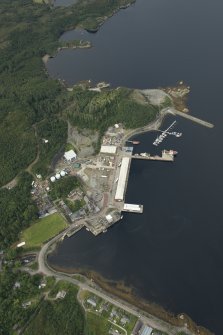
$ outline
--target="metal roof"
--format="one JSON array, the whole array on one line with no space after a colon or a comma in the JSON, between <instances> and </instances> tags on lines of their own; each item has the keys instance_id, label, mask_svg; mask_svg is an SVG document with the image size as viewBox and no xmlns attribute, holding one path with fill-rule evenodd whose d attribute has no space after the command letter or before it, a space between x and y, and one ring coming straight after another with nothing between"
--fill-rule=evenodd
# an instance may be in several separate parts
<instances>
[{"instance_id":1,"label":"metal roof","mask_svg":"<svg viewBox=\"0 0 223 335\"><path fill-rule=\"evenodd\" d=\"M115 154L117 149L117 147L112 145L102 145L100 151L102 153Z\"/></svg>"},{"instance_id":2,"label":"metal roof","mask_svg":"<svg viewBox=\"0 0 223 335\"><path fill-rule=\"evenodd\" d=\"M129 204L125 203L124 205L124 209L127 210L132 210L139 211L140 209L140 205L134 204Z\"/></svg>"},{"instance_id":3,"label":"metal roof","mask_svg":"<svg viewBox=\"0 0 223 335\"><path fill-rule=\"evenodd\" d=\"M66 160L69 160L67 161L74 159L76 159L76 155L77 156L75 152L73 151L75 150L70 150L66 152L65 152L64 156Z\"/></svg>"},{"instance_id":4,"label":"metal roof","mask_svg":"<svg viewBox=\"0 0 223 335\"><path fill-rule=\"evenodd\" d=\"M142 328L142 332L141 330L140 335L150 335L152 333L153 329L150 327L146 325Z\"/></svg>"},{"instance_id":5,"label":"metal roof","mask_svg":"<svg viewBox=\"0 0 223 335\"><path fill-rule=\"evenodd\" d=\"M130 158L128 157L123 157L122 160L120 171L119 178L117 186L117 188L115 196L115 200L117 200L122 201L124 198L124 194L126 186L126 179L127 179L130 162Z\"/></svg>"}]
</instances>

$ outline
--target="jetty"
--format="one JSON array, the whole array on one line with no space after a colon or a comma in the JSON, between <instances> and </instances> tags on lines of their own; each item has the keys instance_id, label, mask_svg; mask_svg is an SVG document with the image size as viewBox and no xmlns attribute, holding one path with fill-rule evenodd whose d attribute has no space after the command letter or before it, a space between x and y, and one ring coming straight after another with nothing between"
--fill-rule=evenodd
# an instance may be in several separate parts
<instances>
[{"instance_id":1,"label":"jetty","mask_svg":"<svg viewBox=\"0 0 223 335\"><path fill-rule=\"evenodd\" d=\"M155 141L154 140L153 145L158 146L167 136L168 135L173 135L177 137L181 137L182 135L182 133L172 132L169 131L172 130L176 123L176 119L166 130L162 131L163 130L157 130L162 133L159 137L157 137Z\"/></svg>"},{"instance_id":2,"label":"jetty","mask_svg":"<svg viewBox=\"0 0 223 335\"><path fill-rule=\"evenodd\" d=\"M133 160L134 159L149 160L158 161L173 162L174 160L174 155L169 153L168 151L164 150L162 152L162 156L157 156L159 155L152 156L148 153L144 153L132 155Z\"/></svg>"},{"instance_id":3,"label":"jetty","mask_svg":"<svg viewBox=\"0 0 223 335\"><path fill-rule=\"evenodd\" d=\"M175 110L174 112L175 114L190 120L194 122L209 128L213 128L214 126L215 125L211 123L203 120L199 118L195 117L183 112L177 111Z\"/></svg>"},{"instance_id":4,"label":"jetty","mask_svg":"<svg viewBox=\"0 0 223 335\"><path fill-rule=\"evenodd\" d=\"M83 228L84 225L82 224L83 225L79 225L68 231L62 238L63 239L65 239L63 238L67 236L68 237L74 236L73 235Z\"/></svg>"},{"instance_id":5,"label":"jetty","mask_svg":"<svg viewBox=\"0 0 223 335\"><path fill-rule=\"evenodd\" d=\"M124 152L121 161L118 165L118 167L120 166L119 174L115 176L117 183L114 181L113 186L114 206L121 212L129 212L138 214L143 213L143 204L133 204L125 203L125 194L127 187L130 168L132 159L136 159L156 161L173 162L174 160L174 156L177 155L177 151L171 150L163 150L161 156L157 155L153 156L148 153L132 154L132 150L129 152ZM123 217L121 215L119 219Z\"/></svg>"}]
</instances>

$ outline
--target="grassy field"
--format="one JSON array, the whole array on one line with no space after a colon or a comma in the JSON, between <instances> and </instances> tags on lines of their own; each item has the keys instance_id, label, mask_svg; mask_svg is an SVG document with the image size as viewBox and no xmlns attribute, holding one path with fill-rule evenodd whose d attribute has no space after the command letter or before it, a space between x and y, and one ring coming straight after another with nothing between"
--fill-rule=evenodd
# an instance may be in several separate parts
<instances>
[{"instance_id":1,"label":"grassy field","mask_svg":"<svg viewBox=\"0 0 223 335\"><path fill-rule=\"evenodd\" d=\"M42 219L40 219L30 227L25 230L22 232L20 240L26 242L25 248L33 248L40 247L43 243L59 233L61 231L67 227L68 225L65 220L62 216L56 213L51 215L50 215Z\"/></svg>"},{"instance_id":2,"label":"grassy field","mask_svg":"<svg viewBox=\"0 0 223 335\"><path fill-rule=\"evenodd\" d=\"M88 335L107 334L108 334L111 327L112 326L106 319L96 315L93 313L88 312L86 315L86 334Z\"/></svg>"},{"instance_id":3,"label":"grassy field","mask_svg":"<svg viewBox=\"0 0 223 335\"><path fill-rule=\"evenodd\" d=\"M113 329L114 331L117 330L120 334L124 334L128 335L132 334L132 331L137 321L137 317L107 302L98 296L93 294L88 291L81 291L80 296L79 296L83 303L84 308L87 310L86 317L86 335L109 334L109 330ZM95 307L92 306L86 301L90 298L95 301L96 305ZM121 321L124 316L128 321L124 323ZM111 315L113 311L113 316Z\"/></svg>"}]
</instances>

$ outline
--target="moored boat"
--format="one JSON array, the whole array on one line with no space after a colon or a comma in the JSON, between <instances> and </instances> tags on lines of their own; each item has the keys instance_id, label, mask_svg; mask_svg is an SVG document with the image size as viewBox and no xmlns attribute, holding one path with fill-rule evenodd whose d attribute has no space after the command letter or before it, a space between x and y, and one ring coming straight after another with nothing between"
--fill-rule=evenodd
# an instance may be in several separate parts
<instances>
[{"instance_id":1,"label":"moored boat","mask_svg":"<svg viewBox=\"0 0 223 335\"><path fill-rule=\"evenodd\" d=\"M173 150L164 150L164 153L170 155L175 156L179 153L177 151Z\"/></svg>"}]
</instances>

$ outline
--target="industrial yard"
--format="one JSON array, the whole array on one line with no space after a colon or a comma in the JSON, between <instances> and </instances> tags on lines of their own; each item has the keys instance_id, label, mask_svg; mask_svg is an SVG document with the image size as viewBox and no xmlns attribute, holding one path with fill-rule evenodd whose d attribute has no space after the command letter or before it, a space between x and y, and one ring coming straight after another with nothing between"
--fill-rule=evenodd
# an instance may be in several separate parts
<instances>
[{"instance_id":1,"label":"industrial yard","mask_svg":"<svg viewBox=\"0 0 223 335\"><path fill-rule=\"evenodd\" d=\"M73 228L66 236L70 236L83 227L95 235L106 232L109 227L122 219L122 212L143 213L143 204L125 204L125 195L127 187L130 168L132 159L139 159L169 162L173 162L176 152L172 150L163 150L160 156L152 156L148 153L133 154L133 146L140 143L137 141L132 141L128 140L128 132L123 128L122 124L116 124L112 127L109 127L107 131L103 136L100 151L97 155L79 158L77 153L72 149L65 152L63 157L57 163L54 173L46 180L41 180L41 175L33 185L32 193L40 210L39 214L41 218L57 211L61 213L66 220L71 224ZM78 184L72 189L69 188L68 194L62 196L64 185L63 185L68 178L76 178ZM52 200L52 189L57 189L55 199Z\"/></svg>"}]
</instances>

